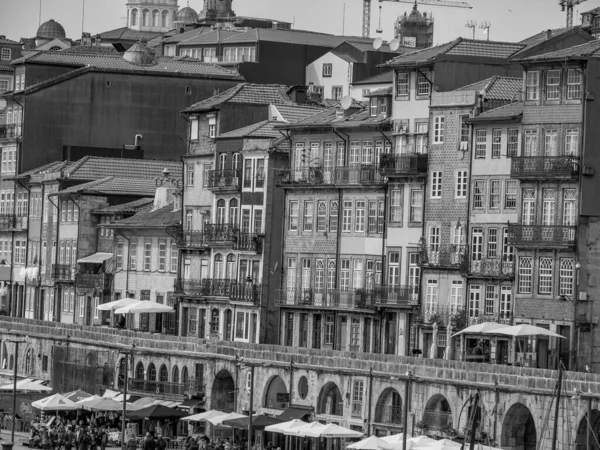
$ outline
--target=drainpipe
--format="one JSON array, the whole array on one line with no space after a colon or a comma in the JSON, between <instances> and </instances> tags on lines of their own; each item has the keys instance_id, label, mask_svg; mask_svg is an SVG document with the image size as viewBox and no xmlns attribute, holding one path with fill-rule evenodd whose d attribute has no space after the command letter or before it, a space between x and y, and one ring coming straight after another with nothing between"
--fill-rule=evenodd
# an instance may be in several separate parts
<instances>
[{"instance_id":1,"label":"drainpipe","mask_svg":"<svg viewBox=\"0 0 600 450\"><path fill-rule=\"evenodd\" d=\"M59 238L60 222L59 207L56 205L49 194L48 200L56 209L56 239L55 243L57 244L57 248L54 249L54 260L51 267L51 277L54 281L55 276L54 275L53 266L57 265L58 261L59 253L58 245L59 247ZM56 297L59 297L57 288L55 280L54 282L55 302L55 311L60 308L60 299L57 301ZM73 311L73 322L74 324L75 311ZM62 293L62 287L61 290Z\"/></svg>"},{"instance_id":2,"label":"drainpipe","mask_svg":"<svg viewBox=\"0 0 600 450\"><path fill-rule=\"evenodd\" d=\"M582 67L581 73L583 78L583 84L586 88L583 94L582 136L583 140L581 149L580 164L578 182L578 205L582 205L582 193L583 165L587 140L587 133L585 133L588 104L585 97L588 91L588 83L589 79ZM577 372L579 369L579 359L577 358L580 342L580 333L578 329L576 333L577 323L577 316L579 300L579 269L576 269L576 280L575 284L573 328L572 334L573 338L573 342L571 346L571 360ZM592 370L594 368L593 359L594 326L592 322L593 306L593 302L587 299L590 305L589 310L590 315L589 320L590 326L588 352L588 362ZM575 261L577 266L579 264L578 257L579 238L577 240L581 215L579 209L578 214L576 237L576 243Z\"/></svg>"},{"instance_id":3,"label":"drainpipe","mask_svg":"<svg viewBox=\"0 0 600 450\"><path fill-rule=\"evenodd\" d=\"M369 369L369 389L368 408L367 429L367 435L371 435L371 431L372 411L372 401L373 379L373 369L371 366Z\"/></svg>"},{"instance_id":4,"label":"drainpipe","mask_svg":"<svg viewBox=\"0 0 600 450\"><path fill-rule=\"evenodd\" d=\"M38 290L38 301L41 301L41 294L42 290L41 285L42 276L41 276L43 245L42 247L43 237L43 219L45 212L45 200L44 202L45 194L45 184L41 182L41 199L40 197L41 208L39 233L40 237L39 248L39 253L40 257L38 261L38 272L40 283ZM53 315L56 316L54 308L55 305L53 305ZM46 253L48 249L48 245L46 251Z\"/></svg>"},{"instance_id":5,"label":"drainpipe","mask_svg":"<svg viewBox=\"0 0 600 450\"><path fill-rule=\"evenodd\" d=\"M289 400L288 407L292 404L293 396L294 376L294 362L293 355L290 360L290 385L289 394L290 398Z\"/></svg>"},{"instance_id":6,"label":"drainpipe","mask_svg":"<svg viewBox=\"0 0 600 450\"><path fill-rule=\"evenodd\" d=\"M27 215L28 221L31 214L30 189L20 183L18 177L15 182L22 187L27 191L28 197L28 201L27 205L28 205ZM28 285L27 278L25 278L24 287L24 294L23 292L24 301L27 294L27 289ZM26 245L25 264L27 268L27 262L29 258L29 245ZM27 237L26 241L28 244L29 238L29 233L27 230ZM16 183L15 185L15 193L16 191ZM16 195L15 197L15 203L16 201ZM29 227L26 228L29 230Z\"/></svg>"},{"instance_id":7,"label":"drainpipe","mask_svg":"<svg viewBox=\"0 0 600 450\"><path fill-rule=\"evenodd\" d=\"M18 158L18 166L16 172L17 174L21 171L23 156L23 149L22 141L24 126L24 114L25 110L24 105L17 101L14 95L11 95L11 100L20 106L21 115L19 124L20 130L20 136L16 138ZM11 294L10 298L13 299L14 286L13 285L14 277L13 279L14 261L14 250L15 236L14 230L11 234L11 265L10 278ZM21 307L13 301L15 315L19 316L19 309L24 310L24 302L22 302ZM13 203L13 214L14 212L14 206L16 203L16 194L13 199L15 203ZM14 193L16 193L16 184L14 187ZM21 314L22 317L24 314Z\"/></svg>"},{"instance_id":8,"label":"drainpipe","mask_svg":"<svg viewBox=\"0 0 600 450\"><path fill-rule=\"evenodd\" d=\"M78 211L77 230L77 239L75 249L75 261L71 262L75 265L77 264L77 257L78 253L77 250L79 247L79 243L81 223L81 208L80 206L69 193L67 199L72 201ZM73 285L74 292L75 297L79 297L75 293L76 293L75 284L75 280L73 280L74 284ZM85 323L85 321L87 315L82 319ZM75 319L75 313L74 316Z\"/></svg>"}]
</instances>

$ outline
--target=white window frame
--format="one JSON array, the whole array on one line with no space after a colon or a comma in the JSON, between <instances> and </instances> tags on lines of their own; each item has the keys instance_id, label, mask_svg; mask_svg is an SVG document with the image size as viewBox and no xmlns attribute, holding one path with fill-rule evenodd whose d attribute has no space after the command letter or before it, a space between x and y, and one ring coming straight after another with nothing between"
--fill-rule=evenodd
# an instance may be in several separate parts
<instances>
[{"instance_id":1,"label":"white window frame","mask_svg":"<svg viewBox=\"0 0 600 450\"><path fill-rule=\"evenodd\" d=\"M456 198L467 198L468 174L468 170L458 170L456 173L455 197Z\"/></svg>"},{"instance_id":2,"label":"white window frame","mask_svg":"<svg viewBox=\"0 0 600 450\"><path fill-rule=\"evenodd\" d=\"M526 74L526 101L538 101L540 98L540 71L527 71Z\"/></svg>"},{"instance_id":3,"label":"white window frame","mask_svg":"<svg viewBox=\"0 0 600 450\"><path fill-rule=\"evenodd\" d=\"M436 144L440 144L444 143L445 118L444 116L435 116L434 119L433 142Z\"/></svg>"},{"instance_id":4,"label":"white window frame","mask_svg":"<svg viewBox=\"0 0 600 450\"><path fill-rule=\"evenodd\" d=\"M434 199L438 199L442 197L442 191L443 171L433 171L431 177L431 181L430 198Z\"/></svg>"}]
</instances>

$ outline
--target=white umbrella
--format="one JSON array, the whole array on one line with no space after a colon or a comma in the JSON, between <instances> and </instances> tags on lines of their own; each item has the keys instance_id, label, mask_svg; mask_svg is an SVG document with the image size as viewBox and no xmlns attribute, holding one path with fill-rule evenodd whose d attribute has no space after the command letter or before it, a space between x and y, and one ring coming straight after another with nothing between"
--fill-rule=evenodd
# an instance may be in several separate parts
<instances>
[{"instance_id":1,"label":"white umbrella","mask_svg":"<svg viewBox=\"0 0 600 450\"><path fill-rule=\"evenodd\" d=\"M458 443L448 439L443 439L438 441L428 442L423 441L423 443L415 443L411 446L411 450L458 450L462 448L462 445Z\"/></svg>"},{"instance_id":2,"label":"white umbrella","mask_svg":"<svg viewBox=\"0 0 600 450\"><path fill-rule=\"evenodd\" d=\"M116 314L137 313L160 313L171 312L174 310L173 307L155 302L149 301L141 301L131 305L125 306L114 311Z\"/></svg>"},{"instance_id":3,"label":"white umbrella","mask_svg":"<svg viewBox=\"0 0 600 450\"><path fill-rule=\"evenodd\" d=\"M346 428L332 423L325 425L321 428L316 428L312 430L307 430L306 436L311 437L338 438L359 438L363 436L363 433Z\"/></svg>"},{"instance_id":4,"label":"white umbrella","mask_svg":"<svg viewBox=\"0 0 600 450\"><path fill-rule=\"evenodd\" d=\"M382 440L388 443L404 442L403 441L403 433L397 433L399 434L390 435L381 437Z\"/></svg>"},{"instance_id":5,"label":"white umbrella","mask_svg":"<svg viewBox=\"0 0 600 450\"><path fill-rule=\"evenodd\" d=\"M74 402L65 397L60 394L56 394L31 403L32 406L43 411L66 411L75 410L76 406Z\"/></svg>"},{"instance_id":6,"label":"white umbrella","mask_svg":"<svg viewBox=\"0 0 600 450\"><path fill-rule=\"evenodd\" d=\"M307 423L303 426L288 428L285 432L284 430L284 435L291 436L298 436L305 437L309 436L308 432L315 432L325 427L325 425L318 422L310 422L312 423Z\"/></svg>"},{"instance_id":7,"label":"white umbrella","mask_svg":"<svg viewBox=\"0 0 600 450\"><path fill-rule=\"evenodd\" d=\"M196 414L181 418L180 420L187 421L204 421L214 417L217 417L221 415L225 415L228 414L217 410L210 410L205 412Z\"/></svg>"},{"instance_id":8,"label":"white umbrella","mask_svg":"<svg viewBox=\"0 0 600 450\"><path fill-rule=\"evenodd\" d=\"M206 419L209 422L213 425L217 426L218 425L222 425L223 421L228 420L237 419L247 417L247 416L233 412L231 413L225 413L221 415Z\"/></svg>"},{"instance_id":9,"label":"white umbrella","mask_svg":"<svg viewBox=\"0 0 600 450\"><path fill-rule=\"evenodd\" d=\"M103 311L108 311L126 306L140 302L139 300L132 298L124 298L118 300L98 305L97 309Z\"/></svg>"},{"instance_id":10,"label":"white umbrella","mask_svg":"<svg viewBox=\"0 0 600 450\"><path fill-rule=\"evenodd\" d=\"M491 322L485 322L477 324L467 327L451 336L454 337L463 334L497 334L496 331L504 328L508 328L508 325Z\"/></svg>"},{"instance_id":11,"label":"white umbrella","mask_svg":"<svg viewBox=\"0 0 600 450\"><path fill-rule=\"evenodd\" d=\"M566 338L561 335L544 328L539 327L527 324L522 324L520 325L512 326L500 329L499 329L493 333L496 334L511 336L515 337L526 336L547 336L559 338Z\"/></svg>"},{"instance_id":12,"label":"white umbrella","mask_svg":"<svg viewBox=\"0 0 600 450\"><path fill-rule=\"evenodd\" d=\"M109 389L106 389L103 395L102 394L102 398L113 398L118 395L120 394L118 393L120 392Z\"/></svg>"},{"instance_id":13,"label":"white umbrella","mask_svg":"<svg viewBox=\"0 0 600 450\"><path fill-rule=\"evenodd\" d=\"M94 395L94 396L83 399L76 402L75 403L77 409L87 409L93 405L103 400L102 397L98 396L99 395Z\"/></svg>"},{"instance_id":14,"label":"white umbrella","mask_svg":"<svg viewBox=\"0 0 600 450\"><path fill-rule=\"evenodd\" d=\"M51 392L53 388L41 384L43 380L36 380L29 378L17 381L16 386L17 392L21 391L44 392ZM14 387L14 383L12 381L10 384L4 385L0 387L0 391L13 391Z\"/></svg>"},{"instance_id":15,"label":"white umbrella","mask_svg":"<svg viewBox=\"0 0 600 450\"><path fill-rule=\"evenodd\" d=\"M380 446L388 444L382 439L375 436L371 436L357 442L347 446L346 448L357 450L379 450Z\"/></svg>"},{"instance_id":16,"label":"white umbrella","mask_svg":"<svg viewBox=\"0 0 600 450\"><path fill-rule=\"evenodd\" d=\"M266 426L264 430L268 432L273 432L282 434L289 430L305 426L309 423L303 421L299 419L294 419L289 421L272 425Z\"/></svg>"},{"instance_id":17,"label":"white umbrella","mask_svg":"<svg viewBox=\"0 0 600 450\"><path fill-rule=\"evenodd\" d=\"M111 398L105 398L97 403L93 404L87 408L91 411L123 411L123 403L115 400ZM136 409L132 404L125 402L126 411L135 411Z\"/></svg>"}]
</instances>

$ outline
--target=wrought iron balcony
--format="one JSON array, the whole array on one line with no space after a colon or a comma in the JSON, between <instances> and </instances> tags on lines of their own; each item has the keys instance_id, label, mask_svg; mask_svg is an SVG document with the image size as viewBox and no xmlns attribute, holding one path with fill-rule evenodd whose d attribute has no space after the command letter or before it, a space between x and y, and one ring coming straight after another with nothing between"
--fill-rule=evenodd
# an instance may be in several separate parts
<instances>
[{"instance_id":1,"label":"wrought iron balcony","mask_svg":"<svg viewBox=\"0 0 600 450\"><path fill-rule=\"evenodd\" d=\"M418 305L419 301L419 286L389 285L391 286L377 285L374 290L374 305L382 307L391 307L406 308L414 305Z\"/></svg>"},{"instance_id":2,"label":"wrought iron balcony","mask_svg":"<svg viewBox=\"0 0 600 450\"><path fill-rule=\"evenodd\" d=\"M311 289L290 288L288 289L279 289L276 293L276 301L279 306L287 306L310 307L326 308L350 310L361 309L374 309L375 305L374 296L374 291L362 289L319 291Z\"/></svg>"},{"instance_id":3,"label":"wrought iron balcony","mask_svg":"<svg viewBox=\"0 0 600 450\"><path fill-rule=\"evenodd\" d=\"M191 297L226 297L233 301L245 302L255 304L259 303L262 287L260 284L253 284L249 282L224 279L206 279L200 280L176 279L174 285L175 292Z\"/></svg>"},{"instance_id":4,"label":"wrought iron balcony","mask_svg":"<svg viewBox=\"0 0 600 450\"><path fill-rule=\"evenodd\" d=\"M20 136L20 127L16 124L5 124L0 126L0 141L9 140L15 139Z\"/></svg>"},{"instance_id":5,"label":"wrought iron balcony","mask_svg":"<svg viewBox=\"0 0 600 450\"><path fill-rule=\"evenodd\" d=\"M500 257L490 258L488 257L474 258L471 254L465 253L460 267L463 274L468 277L479 278L501 278L510 279L514 278L514 257Z\"/></svg>"},{"instance_id":6,"label":"wrought iron balcony","mask_svg":"<svg viewBox=\"0 0 600 450\"><path fill-rule=\"evenodd\" d=\"M179 294L189 297L195 297L200 298L203 294L203 281L198 279L199 280L189 279L180 279L176 278L174 281L174 291Z\"/></svg>"},{"instance_id":7,"label":"wrought iron balcony","mask_svg":"<svg viewBox=\"0 0 600 450\"><path fill-rule=\"evenodd\" d=\"M379 167L380 174L387 177L407 177L424 176L427 174L428 164L428 154L423 154L413 153L409 154L398 155L394 154L382 154L381 157Z\"/></svg>"},{"instance_id":8,"label":"wrought iron balcony","mask_svg":"<svg viewBox=\"0 0 600 450\"><path fill-rule=\"evenodd\" d=\"M57 281L75 281L75 266L68 264L52 264L52 280Z\"/></svg>"},{"instance_id":9,"label":"wrought iron balcony","mask_svg":"<svg viewBox=\"0 0 600 450\"><path fill-rule=\"evenodd\" d=\"M112 284L112 274L106 273L77 273L75 277L75 286L77 290L94 290L106 292L111 290Z\"/></svg>"},{"instance_id":10,"label":"wrought iron balcony","mask_svg":"<svg viewBox=\"0 0 600 450\"><path fill-rule=\"evenodd\" d=\"M209 246L222 245L232 245L236 242L239 232L239 228L237 225L229 224L204 224L203 234L205 243Z\"/></svg>"},{"instance_id":11,"label":"wrought iron balcony","mask_svg":"<svg viewBox=\"0 0 600 450\"><path fill-rule=\"evenodd\" d=\"M531 157L511 157L511 177L519 179L566 179L577 178L580 168L579 158L574 156L535 156Z\"/></svg>"},{"instance_id":12,"label":"wrought iron balcony","mask_svg":"<svg viewBox=\"0 0 600 450\"><path fill-rule=\"evenodd\" d=\"M300 187L335 185L339 186L382 185L386 184L386 178L379 173L378 165L357 165L349 167L328 168L314 167L307 168L278 170L276 173L276 184L280 186L291 187L295 186Z\"/></svg>"},{"instance_id":13,"label":"wrought iron balcony","mask_svg":"<svg viewBox=\"0 0 600 450\"><path fill-rule=\"evenodd\" d=\"M415 323L422 326L432 326L435 322L441 327L447 327L451 324L454 332L464 329L469 323L468 311L461 307L457 307L433 305L425 305L415 309Z\"/></svg>"},{"instance_id":14,"label":"wrought iron balcony","mask_svg":"<svg viewBox=\"0 0 600 450\"><path fill-rule=\"evenodd\" d=\"M12 214L0 214L0 230L11 231L26 231L28 228L28 216L19 216Z\"/></svg>"},{"instance_id":15,"label":"wrought iron balcony","mask_svg":"<svg viewBox=\"0 0 600 450\"><path fill-rule=\"evenodd\" d=\"M203 231L184 231L179 227L177 234L177 244L179 248L196 249L206 250L210 248L209 247L204 239L204 235Z\"/></svg>"},{"instance_id":16,"label":"wrought iron balcony","mask_svg":"<svg viewBox=\"0 0 600 450\"><path fill-rule=\"evenodd\" d=\"M240 189L241 185L241 170L232 169L230 170L213 170L207 172L207 185L208 189L221 192L226 191L236 191Z\"/></svg>"},{"instance_id":17,"label":"wrought iron balcony","mask_svg":"<svg viewBox=\"0 0 600 450\"><path fill-rule=\"evenodd\" d=\"M375 422L378 423L398 425L402 425L402 407L399 405L377 405L375 408Z\"/></svg>"},{"instance_id":18,"label":"wrought iron balcony","mask_svg":"<svg viewBox=\"0 0 600 450\"><path fill-rule=\"evenodd\" d=\"M420 265L428 267L454 267L458 268L462 261L466 249L466 245L449 244L451 245L425 245L421 244L419 249L420 259Z\"/></svg>"},{"instance_id":19,"label":"wrought iron balcony","mask_svg":"<svg viewBox=\"0 0 600 450\"><path fill-rule=\"evenodd\" d=\"M532 225L517 225L509 224L508 229L508 236L509 244L519 248L570 248L575 246L577 226Z\"/></svg>"},{"instance_id":20,"label":"wrought iron balcony","mask_svg":"<svg viewBox=\"0 0 600 450\"><path fill-rule=\"evenodd\" d=\"M470 316L468 319L468 324L469 326L487 322L492 322L510 325L512 324L512 317L509 311L502 313L486 314L482 313L475 316Z\"/></svg>"},{"instance_id":21,"label":"wrought iron balcony","mask_svg":"<svg viewBox=\"0 0 600 450\"><path fill-rule=\"evenodd\" d=\"M176 383L164 381L149 380L129 379L129 385L128 389L132 394L136 393L158 395L183 397L185 393L185 383Z\"/></svg>"},{"instance_id":22,"label":"wrought iron balcony","mask_svg":"<svg viewBox=\"0 0 600 450\"><path fill-rule=\"evenodd\" d=\"M242 232L238 232L233 248L236 250L247 251L254 252L258 254L262 253L263 247L263 243L264 235L260 234Z\"/></svg>"}]
</instances>

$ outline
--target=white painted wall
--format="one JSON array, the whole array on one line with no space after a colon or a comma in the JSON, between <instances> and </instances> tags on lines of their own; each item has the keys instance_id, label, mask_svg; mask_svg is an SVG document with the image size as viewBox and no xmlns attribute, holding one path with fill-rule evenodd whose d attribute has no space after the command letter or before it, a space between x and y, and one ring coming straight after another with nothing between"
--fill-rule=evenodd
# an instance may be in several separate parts
<instances>
[{"instance_id":1,"label":"white painted wall","mask_svg":"<svg viewBox=\"0 0 600 450\"><path fill-rule=\"evenodd\" d=\"M333 53L329 52L313 62L306 67L306 81L307 85L312 83L316 86L320 86L324 88L324 98L328 99L332 98L332 86L343 86L342 96L348 95L350 92L352 65ZM332 63L332 77L323 77L323 64Z\"/></svg>"}]
</instances>

